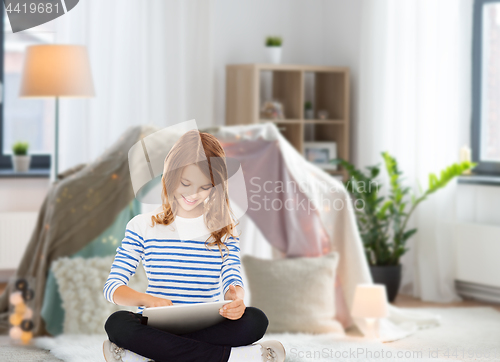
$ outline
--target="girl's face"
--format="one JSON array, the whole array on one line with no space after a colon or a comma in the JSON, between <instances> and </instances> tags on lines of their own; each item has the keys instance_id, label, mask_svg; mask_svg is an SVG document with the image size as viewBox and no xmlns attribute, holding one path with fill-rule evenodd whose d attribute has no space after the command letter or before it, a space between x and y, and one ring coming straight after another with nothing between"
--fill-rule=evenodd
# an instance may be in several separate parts
<instances>
[{"instance_id":1,"label":"girl's face","mask_svg":"<svg viewBox=\"0 0 500 362\"><path fill-rule=\"evenodd\" d=\"M209 178L204 175L197 165L192 164L185 167L182 172L180 182L174 193L174 197L177 201L180 207L179 212L180 217L193 217L192 213L203 207L203 203L208 197L212 188L212 184Z\"/></svg>"}]
</instances>

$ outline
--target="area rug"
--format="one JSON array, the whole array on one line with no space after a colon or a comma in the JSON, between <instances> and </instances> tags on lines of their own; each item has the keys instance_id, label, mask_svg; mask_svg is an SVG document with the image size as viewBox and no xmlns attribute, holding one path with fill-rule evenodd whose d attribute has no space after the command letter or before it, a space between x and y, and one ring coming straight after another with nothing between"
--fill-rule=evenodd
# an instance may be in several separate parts
<instances>
[{"instance_id":1,"label":"area rug","mask_svg":"<svg viewBox=\"0 0 500 362\"><path fill-rule=\"evenodd\" d=\"M375 341L370 341L358 336L350 335L343 337L333 334L312 335L308 334L266 334L262 340L276 339L282 342L287 352L286 362L296 362L317 361L322 362L343 361L376 362L401 360L408 361L432 361L437 362L455 360L467 361L478 360L488 360L493 361L500 360L500 313L492 308L484 307L472 307L468 308L430 308L425 310L442 315L442 326L419 331L413 335L405 339L390 343L382 343ZM35 338L34 342L37 347L49 350L56 357L66 362L86 362L103 361L102 350L102 344L107 335L62 335L55 338L47 337Z\"/></svg>"},{"instance_id":2,"label":"area rug","mask_svg":"<svg viewBox=\"0 0 500 362\"><path fill-rule=\"evenodd\" d=\"M385 344L367 341L360 338L341 339L337 334L323 334L314 336L309 334L285 334L266 334L263 340L274 339L281 341L287 352L286 362L322 361L392 361L396 360L415 361L444 361L444 360L426 358L424 352L397 350ZM94 335L66 335L55 338L43 337L37 338L37 347L48 349L54 356L66 362L90 362L103 361L102 344L106 336Z\"/></svg>"}]
</instances>

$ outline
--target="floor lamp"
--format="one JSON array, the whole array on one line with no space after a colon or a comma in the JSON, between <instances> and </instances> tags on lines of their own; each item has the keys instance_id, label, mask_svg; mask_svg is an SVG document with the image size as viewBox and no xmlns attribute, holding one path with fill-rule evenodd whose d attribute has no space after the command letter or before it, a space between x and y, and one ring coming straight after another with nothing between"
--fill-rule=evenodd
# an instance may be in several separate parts
<instances>
[{"instance_id":1,"label":"floor lamp","mask_svg":"<svg viewBox=\"0 0 500 362\"><path fill-rule=\"evenodd\" d=\"M55 97L55 130L54 177L58 181L59 125L59 97L90 97L94 96L94 89L88 55L85 46L77 45L33 45L26 48L25 58L20 89L20 97L40 98L45 97Z\"/></svg>"}]
</instances>

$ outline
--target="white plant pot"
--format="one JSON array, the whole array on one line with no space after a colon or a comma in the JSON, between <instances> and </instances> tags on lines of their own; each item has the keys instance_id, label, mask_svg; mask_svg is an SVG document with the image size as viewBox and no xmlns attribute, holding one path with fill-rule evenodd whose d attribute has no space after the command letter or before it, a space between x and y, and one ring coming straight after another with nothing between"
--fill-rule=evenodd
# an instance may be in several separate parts
<instances>
[{"instance_id":1,"label":"white plant pot","mask_svg":"<svg viewBox=\"0 0 500 362\"><path fill-rule=\"evenodd\" d=\"M27 172L29 169L30 164L31 160L31 155L12 155L12 161L15 173L16 172Z\"/></svg>"},{"instance_id":2,"label":"white plant pot","mask_svg":"<svg viewBox=\"0 0 500 362\"><path fill-rule=\"evenodd\" d=\"M277 64L281 63L282 47L281 47L270 46L266 47L268 59L268 62L275 64Z\"/></svg>"}]
</instances>

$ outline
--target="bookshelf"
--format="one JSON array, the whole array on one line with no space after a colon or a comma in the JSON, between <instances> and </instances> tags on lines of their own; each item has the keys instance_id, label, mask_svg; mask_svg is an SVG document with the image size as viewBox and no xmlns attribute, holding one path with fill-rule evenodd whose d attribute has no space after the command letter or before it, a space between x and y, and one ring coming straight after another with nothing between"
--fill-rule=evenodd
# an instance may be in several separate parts
<instances>
[{"instance_id":1,"label":"bookshelf","mask_svg":"<svg viewBox=\"0 0 500 362\"><path fill-rule=\"evenodd\" d=\"M300 153L304 153L304 142L316 142L320 141L337 142L337 156L344 159L349 160L349 134L350 130L349 105L349 68L345 67L281 64L254 64L232 64L226 66L226 124L230 125L259 123L271 121L275 123L282 134ZM284 107L284 119L261 119L260 114L261 105L267 100L278 100ZM306 101L311 101L315 119L305 119L304 105ZM325 170L333 175L341 175L345 181L348 175L344 169ZM329 116L324 119L318 119L317 115L319 110L326 110Z\"/></svg>"}]
</instances>

